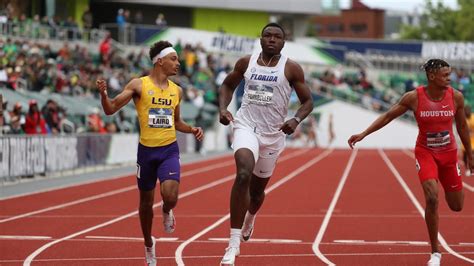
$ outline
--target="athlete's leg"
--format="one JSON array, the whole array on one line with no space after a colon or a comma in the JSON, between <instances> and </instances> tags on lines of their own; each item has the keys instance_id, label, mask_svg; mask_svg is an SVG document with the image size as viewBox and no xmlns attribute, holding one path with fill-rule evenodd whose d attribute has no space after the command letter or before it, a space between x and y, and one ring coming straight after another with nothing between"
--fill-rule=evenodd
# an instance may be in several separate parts
<instances>
[{"instance_id":1,"label":"athlete's leg","mask_svg":"<svg viewBox=\"0 0 474 266\"><path fill-rule=\"evenodd\" d=\"M421 147L416 147L415 150L416 164L418 169L418 173L423 189L425 200L425 220L429 235L431 245L432 253L439 253L438 242L438 223L439 219L438 212L438 202L439 204L438 195L438 166L432 153L426 149Z\"/></svg>"},{"instance_id":2,"label":"athlete's leg","mask_svg":"<svg viewBox=\"0 0 474 266\"><path fill-rule=\"evenodd\" d=\"M175 180L169 179L161 183L160 188L162 198L163 202L163 206L162 208L164 213L169 213L176 205L178 200L179 182Z\"/></svg>"},{"instance_id":3,"label":"athlete's leg","mask_svg":"<svg viewBox=\"0 0 474 266\"><path fill-rule=\"evenodd\" d=\"M240 249L241 229L248 206L249 202L249 184L258 154L259 146L258 140L253 130L234 128L234 140L231 147L235 150L234 155L236 167L236 177L233 184L230 199L230 214L231 226L230 231L229 244L221 261L221 265L234 265L236 256L240 255Z\"/></svg>"},{"instance_id":4,"label":"athlete's leg","mask_svg":"<svg viewBox=\"0 0 474 266\"><path fill-rule=\"evenodd\" d=\"M236 178L232 187L230 204L231 220L231 228L237 229L241 229L243 223L244 217L249 205L249 186L255 164L254 154L250 149L242 148L235 152L234 156L237 170Z\"/></svg>"},{"instance_id":5,"label":"athlete's leg","mask_svg":"<svg viewBox=\"0 0 474 266\"><path fill-rule=\"evenodd\" d=\"M242 234L241 230L249 202L249 185L255 163L254 153L249 148L239 148L234 154L237 171L233 186L232 187L230 203L230 211L231 227L230 231L229 244L221 261L221 265L234 265L236 256L240 255L240 241Z\"/></svg>"},{"instance_id":6,"label":"athlete's leg","mask_svg":"<svg viewBox=\"0 0 474 266\"><path fill-rule=\"evenodd\" d=\"M163 203L162 210L164 230L165 232L170 233L174 232L176 223L172 209L176 206L178 200L178 196L180 177L179 147L176 142L164 147L163 146L162 159L159 168L158 166L157 174L160 181L160 190Z\"/></svg>"},{"instance_id":7,"label":"athlete's leg","mask_svg":"<svg viewBox=\"0 0 474 266\"><path fill-rule=\"evenodd\" d=\"M155 188L151 190L147 191L140 190L139 213L140 222L143 235L145 243L145 246L149 247L153 246L151 234L153 218L154 213L153 212L153 208Z\"/></svg>"},{"instance_id":8,"label":"athlete's leg","mask_svg":"<svg viewBox=\"0 0 474 266\"><path fill-rule=\"evenodd\" d=\"M423 182L422 185L424 193L426 205L425 210L425 221L427 225L430 240L431 244L432 253L439 252L438 243L438 224L439 220L438 211L438 202L439 204L438 195L438 185L436 179L430 179Z\"/></svg>"},{"instance_id":9,"label":"athlete's leg","mask_svg":"<svg viewBox=\"0 0 474 266\"><path fill-rule=\"evenodd\" d=\"M261 178L253 174L250 183L249 191L250 197L250 203L248 209L249 213L255 215L263 204L265 197L265 193L264 191L270 179L269 177L267 178Z\"/></svg>"},{"instance_id":10,"label":"athlete's leg","mask_svg":"<svg viewBox=\"0 0 474 266\"><path fill-rule=\"evenodd\" d=\"M462 190L460 191L447 191L445 194L445 198L448 204L449 208L453 211L458 212L462 210L463 209L464 199L464 191Z\"/></svg>"},{"instance_id":11,"label":"athlete's leg","mask_svg":"<svg viewBox=\"0 0 474 266\"><path fill-rule=\"evenodd\" d=\"M451 151L447 152L438 154L439 170L439 178L445 192L445 198L448 205L452 211L460 212L463 208L464 200L463 185L462 180L461 169L459 165L456 151Z\"/></svg>"},{"instance_id":12,"label":"athlete's leg","mask_svg":"<svg viewBox=\"0 0 474 266\"><path fill-rule=\"evenodd\" d=\"M250 238L254 230L254 226L256 214L262 205L265 197L265 189L271 177L263 178L259 177L253 174L251 180L249 190L250 197L250 201L249 205L243 224L241 233L243 241L248 241Z\"/></svg>"}]
</instances>

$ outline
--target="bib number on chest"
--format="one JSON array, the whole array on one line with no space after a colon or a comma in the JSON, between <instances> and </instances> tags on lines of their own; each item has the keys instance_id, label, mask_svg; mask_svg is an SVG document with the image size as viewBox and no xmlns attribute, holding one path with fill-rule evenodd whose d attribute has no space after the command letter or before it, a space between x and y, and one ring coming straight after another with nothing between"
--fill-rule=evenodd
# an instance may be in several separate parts
<instances>
[{"instance_id":1,"label":"bib number on chest","mask_svg":"<svg viewBox=\"0 0 474 266\"><path fill-rule=\"evenodd\" d=\"M449 131L442 131L440 132L428 132L427 135L427 146L432 148L436 148L443 147L451 143Z\"/></svg>"},{"instance_id":2,"label":"bib number on chest","mask_svg":"<svg viewBox=\"0 0 474 266\"><path fill-rule=\"evenodd\" d=\"M149 127L154 128L171 128L173 125L173 120L172 109L160 108L154 108L149 110L148 121L148 123Z\"/></svg>"},{"instance_id":3,"label":"bib number on chest","mask_svg":"<svg viewBox=\"0 0 474 266\"><path fill-rule=\"evenodd\" d=\"M273 87L271 87L266 85L262 85L258 84L260 85L249 85L247 91L247 98L250 103L254 104L263 105L267 105L272 103L273 97Z\"/></svg>"}]
</instances>

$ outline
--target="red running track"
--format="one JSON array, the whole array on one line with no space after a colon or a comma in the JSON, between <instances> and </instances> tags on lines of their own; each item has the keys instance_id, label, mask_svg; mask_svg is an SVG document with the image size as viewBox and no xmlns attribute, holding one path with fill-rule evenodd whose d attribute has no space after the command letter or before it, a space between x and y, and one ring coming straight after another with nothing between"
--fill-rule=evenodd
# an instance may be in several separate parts
<instances>
[{"instance_id":1,"label":"red running track","mask_svg":"<svg viewBox=\"0 0 474 266\"><path fill-rule=\"evenodd\" d=\"M250 242L241 244L241 254L235 262L239 265L425 265L430 252L426 227L421 213L424 203L414 164L413 153L407 150L354 150L286 149L268 186L266 201L257 217L255 231ZM8 199L0 201L0 265L144 265L143 243L136 210L138 198L134 177L129 176ZM184 165L178 206L175 211L178 229L172 234L166 236L162 229L159 197L157 197L153 235L160 237L157 247L158 265L218 265L226 247L229 233L229 195L235 171L232 156L226 156ZM440 230L444 265L474 265L474 177L465 177L465 209L459 213L450 212L440 194Z\"/></svg>"}]
</instances>

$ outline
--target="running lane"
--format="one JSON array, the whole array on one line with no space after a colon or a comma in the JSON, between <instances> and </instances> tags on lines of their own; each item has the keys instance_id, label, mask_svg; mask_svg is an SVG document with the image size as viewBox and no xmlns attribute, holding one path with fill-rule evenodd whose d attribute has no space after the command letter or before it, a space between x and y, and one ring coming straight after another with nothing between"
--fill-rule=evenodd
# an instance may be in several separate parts
<instances>
[{"instance_id":1,"label":"running lane","mask_svg":"<svg viewBox=\"0 0 474 266\"><path fill-rule=\"evenodd\" d=\"M284 183L267 193L265 202L257 216L255 228L251 241L241 244L241 255L236 259L236 264L243 265L311 265L319 262L310 249L313 238L313 232L319 228L324 214L329 204L331 196L336 187L350 154L346 151L334 151ZM218 265L227 246L227 239L229 235L229 220L227 219L185 247L183 253L184 263L191 265ZM268 186L269 190L284 177L289 176L312 160L319 156L312 151L290 164L280 163ZM229 210L226 206L225 213Z\"/></svg>"},{"instance_id":2,"label":"running lane","mask_svg":"<svg viewBox=\"0 0 474 266\"><path fill-rule=\"evenodd\" d=\"M359 154L356 159L341 193L320 246L321 253L331 262L337 265L422 265L426 263L429 253L421 255L429 247L419 241L426 241L426 231L424 221L419 215L407 196L379 154L377 150L359 150Z\"/></svg>"},{"instance_id":3,"label":"running lane","mask_svg":"<svg viewBox=\"0 0 474 266\"><path fill-rule=\"evenodd\" d=\"M5 214L0 229L0 250L2 250L0 265L9 261L22 261L32 252L44 244L78 231L109 221L117 217L136 211L137 207L138 196L134 176L82 185L71 188L62 189L26 196L1 201L2 209L13 210L11 205L22 206L37 201L45 201L52 205L38 204L35 209L29 208L22 211L32 211L37 213L13 220L7 220L26 213L18 212ZM217 159L183 166L183 180L182 191L190 190L194 186L201 186L216 179L215 171L223 168L232 173L233 160L227 156L223 159ZM75 255L81 249L75 247ZM215 163L213 168L208 163ZM84 195L80 195L77 191L81 191ZM158 202L160 198L158 194L156 199ZM186 181L192 179L190 183ZM195 185L187 185L191 183Z\"/></svg>"},{"instance_id":4,"label":"running lane","mask_svg":"<svg viewBox=\"0 0 474 266\"><path fill-rule=\"evenodd\" d=\"M119 265L134 265L143 263L144 259L142 238L138 218L135 212L138 196L134 189L130 194L117 197L115 203L101 201L94 204L92 208L81 205L68 208L67 212L78 220L85 221L89 217L96 217L107 210L110 214L105 217L99 217L95 219L91 219L79 226L72 226L66 230L62 230L56 238L54 245L37 247L36 252L28 258L33 260L33 264L59 262L73 262L79 265ZM200 193L205 193L209 190L216 190L232 180L235 172L233 162L229 162L226 167L217 167L217 165L202 165L207 171L197 174L198 169L188 169L194 174L183 177L180 190L180 198L176 212L178 226L176 232L172 235L165 235L162 231L160 206L158 194L155 200L156 204L153 234L157 237L168 237L179 238L179 232L193 229L193 225L187 226L180 217L182 205L189 201L193 207L199 200ZM168 244L177 245L172 242L161 242L157 244L158 257L166 256L163 252ZM121 208L121 204L127 206L128 212L116 210ZM86 219L77 219L78 215L82 215ZM174 261L174 257L167 261ZM174 249L168 252L173 254Z\"/></svg>"},{"instance_id":5,"label":"running lane","mask_svg":"<svg viewBox=\"0 0 474 266\"><path fill-rule=\"evenodd\" d=\"M474 265L474 232L473 228L474 220L474 192L464 189L465 196L464 209L460 212L454 212L450 210L444 198L444 191L441 185L439 185L439 231L446 241L449 247L455 252L471 260L471 262L461 259L449 253L440 245L443 252L442 262L448 265ZM386 154L394 166L415 196L417 200L424 210L425 206L423 192L416 172L414 154L410 151L387 151ZM426 226L422 233L424 233L424 240L428 242L428 236ZM430 249L427 247L424 252L429 253Z\"/></svg>"}]
</instances>

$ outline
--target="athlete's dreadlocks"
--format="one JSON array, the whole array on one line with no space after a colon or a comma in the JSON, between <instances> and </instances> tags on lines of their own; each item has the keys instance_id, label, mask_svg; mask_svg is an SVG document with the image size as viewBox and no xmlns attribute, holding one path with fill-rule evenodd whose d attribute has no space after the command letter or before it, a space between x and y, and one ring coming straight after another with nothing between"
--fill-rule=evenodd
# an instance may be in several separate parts
<instances>
[{"instance_id":1,"label":"athlete's dreadlocks","mask_svg":"<svg viewBox=\"0 0 474 266\"><path fill-rule=\"evenodd\" d=\"M445 61L441 59L430 59L424 63L420 68L426 72L436 72L440 69L444 67L450 67L450 65Z\"/></svg>"}]
</instances>

